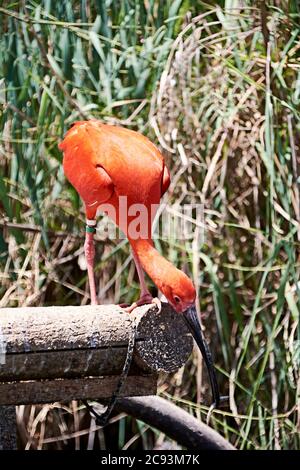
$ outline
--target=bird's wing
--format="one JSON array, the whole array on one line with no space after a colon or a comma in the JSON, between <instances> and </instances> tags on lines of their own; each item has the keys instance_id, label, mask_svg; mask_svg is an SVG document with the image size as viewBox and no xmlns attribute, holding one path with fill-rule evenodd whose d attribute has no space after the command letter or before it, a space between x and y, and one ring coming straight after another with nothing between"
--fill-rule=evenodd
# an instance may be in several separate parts
<instances>
[{"instance_id":1,"label":"bird's wing","mask_svg":"<svg viewBox=\"0 0 300 470\"><path fill-rule=\"evenodd\" d=\"M88 133L85 126L75 124L67 133L63 141L58 147L64 152L63 166L66 177L79 193L85 204L86 208L87 217L91 219L95 217L98 206L109 200L114 191L114 185L111 178L103 167L99 163L97 156L95 154L94 146Z\"/></svg>"},{"instance_id":2,"label":"bird's wing","mask_svg":"<svg viewBox=\"0 0 300 470\"><path fill-rule=\"evenodd\" d=\"M102 166L111 178L115 188L116 195L121 196L126 196L128 204L143 203L158 203L161 196L162 180L164 165L163 157L151 141L144 136L134 131L125 128L103 124L96 121L91 121L86 125L86 129L93 147L98 164Z\"/></svg>"}]
</instances>

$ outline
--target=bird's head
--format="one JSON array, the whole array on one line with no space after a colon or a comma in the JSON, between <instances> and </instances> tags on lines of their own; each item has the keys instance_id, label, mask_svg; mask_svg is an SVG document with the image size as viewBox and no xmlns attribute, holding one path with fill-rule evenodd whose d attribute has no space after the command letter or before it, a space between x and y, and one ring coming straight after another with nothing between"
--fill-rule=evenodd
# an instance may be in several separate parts
<instances>
[{"instance_id":1,"label":"bird's head","mask_svg":"<svg viewBox=\"0 0 300 470\"><path fill-rule=\"evenodd\" d=\"M185 311L195 303L196 293L195 287L192 282L186 274L181 271L177 269L173 269L168 278L168 283L160 288L168 301L172 306L177 313L182 313Z\"/></svg>"}]
</instances>

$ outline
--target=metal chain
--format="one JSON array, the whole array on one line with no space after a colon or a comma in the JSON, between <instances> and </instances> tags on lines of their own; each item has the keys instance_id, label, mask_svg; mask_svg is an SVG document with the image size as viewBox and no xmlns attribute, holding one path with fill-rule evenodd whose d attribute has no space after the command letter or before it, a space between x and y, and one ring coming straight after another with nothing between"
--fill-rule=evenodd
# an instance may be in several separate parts
<instances>
[{"instance_id":1,"label":"metal chain","mask_svg":"<svg viewBox=\"0 0 300 470\"><path fill-rule=\"evenodd\" d=\"M102 427L106 425L109 418L113 410L116 403L117 399L120 395L122 388L125 383L132 361L135 343L136 335L136 331L137 327L135 319L131 322L131 329L129 337L128 344L126 359L120 376L115 390L111 397L108 405L106 409L102 414L98 414L92 406L85 400L81 400L86 407L90 413L94 415L96 424Z\"/></svg>"}]
</instances>

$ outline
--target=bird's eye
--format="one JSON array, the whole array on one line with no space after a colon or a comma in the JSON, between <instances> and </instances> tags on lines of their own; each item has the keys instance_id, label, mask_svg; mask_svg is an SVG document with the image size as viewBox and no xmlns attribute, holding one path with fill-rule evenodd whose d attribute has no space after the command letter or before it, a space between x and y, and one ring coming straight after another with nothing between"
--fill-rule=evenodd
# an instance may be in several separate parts
<instances>
[{"instance_id":1,"label":"bird's eye","mask_svg":"<svg viewBox=\"0 0 300 470\"><path fill-rule=\"evenodd\" d=\"M174 299L177 304L180 303L180 298L176 295L175 294Z\"/></svg>"}]
</instances>

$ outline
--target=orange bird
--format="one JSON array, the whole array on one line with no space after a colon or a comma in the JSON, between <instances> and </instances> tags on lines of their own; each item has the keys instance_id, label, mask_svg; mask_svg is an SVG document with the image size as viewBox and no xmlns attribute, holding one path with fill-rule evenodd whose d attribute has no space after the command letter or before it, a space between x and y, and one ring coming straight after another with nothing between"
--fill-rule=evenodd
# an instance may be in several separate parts
<instances>
[{"instance_id":1,"label":"orange bird","mask_svg":"<svg viewBox=\"0 0 300 470\"><path fill-rule=\"evenodd\" d=\"M178 314L182 314L204 358L209 374L212 391L214 406L219 406L220 396L211 355L202 333L195 306L196 291L193 284L186 274L179 270L168 261L155 249L151 236L152 221L161 198L170 185L170 176L161 153L146 137L134 131L125 128L104 124L97 120L76 122L67 133L59 147L64 153L63 166L66 177L79 193L85 205L87 223L86 228L85 251L92 304L97 304L94 270L94 237L97 211L101 210L106 212L122 230L129 240L141 287L140 299L126 310L132 311L136 306L153 302L157 303L158 299L153 299L145 283L144 270L147 273ZM143 229L137 232L135 223L137 212L143 212ZM122 205L126 200L126 215Z\"/></svg>"}]
</instances>

